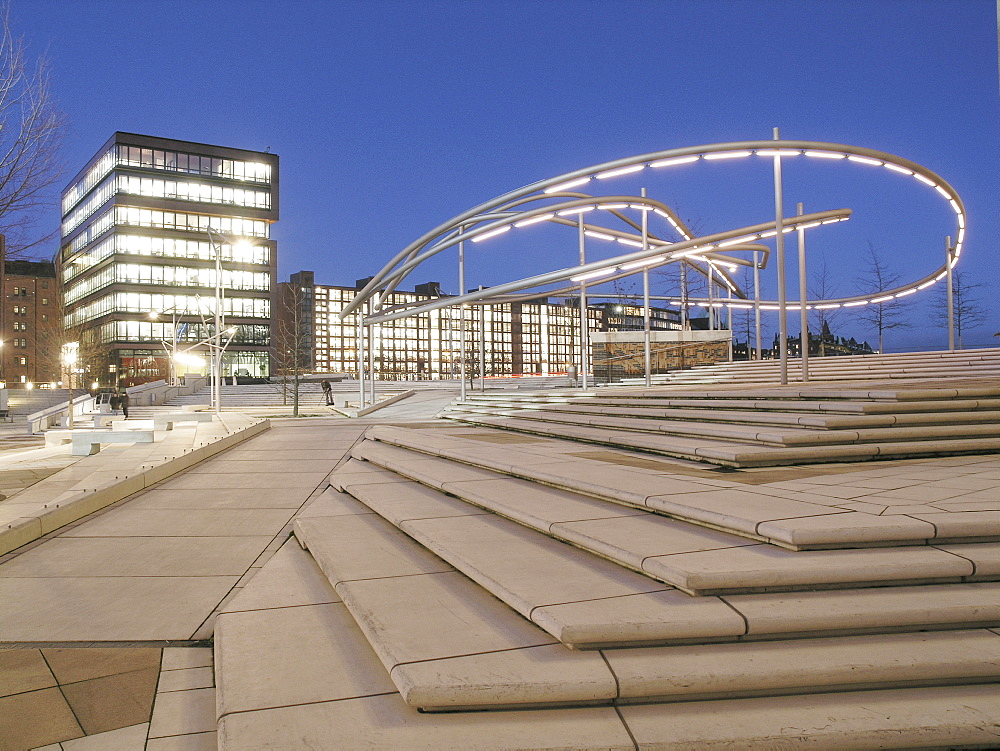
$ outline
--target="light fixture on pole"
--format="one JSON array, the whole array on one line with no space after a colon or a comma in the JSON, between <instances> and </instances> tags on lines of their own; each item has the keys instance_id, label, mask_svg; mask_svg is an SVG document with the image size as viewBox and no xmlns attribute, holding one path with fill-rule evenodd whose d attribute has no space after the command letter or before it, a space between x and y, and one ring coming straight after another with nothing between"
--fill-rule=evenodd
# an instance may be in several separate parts
<instances>
[{"instance_id":1,"label":"light fixture on pole","mask_svg":"<svg viewBox=\"0 0 1000 751\"><path fill-rule=\"evenodd\" d=\"M61 357L67 377L67 382L69 390L69 394L67 427L72 430L74 426L73 399L73 371L78 360L79 342L68 342L62 345Z\"/></svg>"}]
</instances>

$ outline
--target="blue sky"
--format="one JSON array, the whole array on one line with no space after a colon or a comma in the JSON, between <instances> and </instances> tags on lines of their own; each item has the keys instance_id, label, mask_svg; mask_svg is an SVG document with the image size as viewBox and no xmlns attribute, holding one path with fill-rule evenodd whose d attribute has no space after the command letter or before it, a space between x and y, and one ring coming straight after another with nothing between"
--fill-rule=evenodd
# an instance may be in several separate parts
<instances>
[{"instance_id":1,"label":"blue sky","mask_svg":"<svg viewBox=\"0 0 1000 751\"><path fill-rule=\"evenodd\" d=\"M274 152L281 157L281 219L273 231L279 245L279 276L311 268L321 283L346 284L373 273L411 240L473 205L540 179L608 160L677 147L770 137L776 125L787 139L839 142L893 153L935 170L961 194L970 217L962 269L989 286L978 291L989 306L1000 282L1000 102L997 65L997 7L994 0L664 0L356 1L13 0L13 22L36 52L47 51L53 64L55 93L72 126L66 142L67 181L116 129ZM910 183L854 166L833 172L789 166L785 182L786 214L801 200L808 210L852 207L853 220L809 237L810 267L826 262L842 294L853 294L869 243L908 281L940 266L945 235L954 233L953 213ZM623 180L614 190L648 189L705 234L774 219L769 168L721 165L709 171L675 172L654 184ZM575 237L539 241L507 239L470 257L469 285L492 284L572 263ZM912 328L887 333L888 349L937 347L947 340L944 328L935 327L924 296L911 307ZM453 259L418 271L406 283L439 280L446 291L457 291ZM988 323L966 334L966 344L996 344L1000 315L992 311ZM874 340L873 333L846 316L835 322L838 333Z\"/></svg>"}]
</instances>

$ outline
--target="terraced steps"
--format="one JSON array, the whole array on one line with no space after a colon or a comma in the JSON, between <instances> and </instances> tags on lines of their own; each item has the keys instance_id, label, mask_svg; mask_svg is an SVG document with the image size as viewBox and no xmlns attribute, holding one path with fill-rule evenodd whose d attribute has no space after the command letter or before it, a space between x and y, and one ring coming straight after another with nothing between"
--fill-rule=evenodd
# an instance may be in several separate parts
<instances>
[{"instance_id":1,"label":"terraced steps","mask_svg":"<svg viewBox=\"0 0 1000 751\"><path fill-rule=\"evenodd\" d=\"M963 376L962 369L973 369L984 376L993 377L1000 375L1000 347L950 352L893 353L872 355L822 358L810 357L808 366L810 379L814 381L835 381L865 379L905 380ZM773 360L721 363L653 376L653 384L746 383L775 383L780 381L780 362ZM799 380L801 376L801 360L793 359L786 364L790 380ZM643 385L645 379L629 378L622 381L623 385Z\"/></svg>"},{"instance_id":2,"label":"terraced steps","mask_svg":"<svg viewBox=\"0 0 1000 751\"><path fill-rule=\"evenodd\" d=\"M517 660L515 649L434 659L407 664L416 680L405 696L449 708L446 702L493 698L512 702L506 709L493 705L491 711L421 712L405 701L336 592L308 553L290 540L222 612L216 625L215 666L218 682L218 745L224 751L297 746L385 749L631 749L645 747L685 749L716 746L777 746L794 738L828 747L911 747L985 745L995 740L996 688L977 684L994 670L994 632L975 630L843 640L839 652L822 655L826 640L715 646L710 655L689 647L578 653L552 646L528 647ZM542 687L585 695L577 675L603 687L610 673L584 670L604 659L611 660L622 686L598 701L616 706L561 706L558 693L542 693ZM830 693L826 686L850 687L860 674L875 676L885 686L906 686L925 681L944 685ZM545 700L529 711L521 704L529 695L519 687L532 674L539 678L533 697ZM741 656L725 649L755 646L773 651ZM754 698L707 698L715 695L731 697L741 690L771 694ZM650 703L634 704L635 696L662 695ZM582 667L565 672L567 654ZM337 500L329 510L338 517L345 509ZM818 692L804 691L809 682L825 687ZM455 617L451 622L467 633L466 624ZM669 701L683 693L687 702ZM414 618L415 630L428 629ZM966 684L946 685L957 677ZM508 670L496 669L494 657ZM931 666L926 654L937 654ZM419 686L431 692L422 698Z\"/></svg>"},{"instance_id":3,"label":"terraced steps","mask_svg":"<svg viewBox=\"0 0 1000 751\"><path fill-rule=\"evenodd\" d=\"M533 551L543 547L554 560L539 561L539 568L551 571L570 555L562 546L547 540L547 536L565 542L691 594L726 594L739 592L891 585L914 582L989 580L1000 577L1000 561L990 545L922 546L796 553L727 534L567 492L533 487L530 483L484 471L482 479L447 484L449 494L475 507L464 506L448 496L414 482L386 483L377 471L372 474L375 484L370 486L362 464L352 460L331 477L331 484L346 491L475 580L514 607L508 592L493 590L491 570L498 563L490 547L480 547L476 537L507 541L499 547L512 552L527 544ZM478 508L504 518L482 517ZM537 534L525 534L521 526L534 530Z\"/></svg>"},{"instance_id":4,"label":"terraced steps","mask_svg":"<svg viewBox=\"0 0 1000 751\"><path fill-rule=\"evenodd\" d=\"M684 467L645 461L625 452L585 452L569 441L532 439L525 443L484 443L484 437L502 441L506 436L470 428L420 429L391 426L374 426L365 433L369 440L352 449L352 456L446 493L457 493L464 482L491 479L494 472L545 487L645 510L754 541L763 541L792 550L1000 540L1000 511L940 511L915 496L904 514L873 514L853 509L851 496L825 495L826 485L798 487L749 487L716 473L681 474ZM340 487L349 481L337 475ZM908 501L904 496L887 500Z\"/></svg>"},{"instance_id":5,"label":"terraced steps","mask_svg":"<svg viewBox=\"0 0 1000 751\"><path fill-rule=\"evenodd\" d=\"M296 537L315 558L408 704L426 711L598 703L701 700L713 698L914 685L937 682L978 683L1000 678L1000 635L985 629L737 644L700 644L697 648L680 646L574 651L554 642L551 636L499 605L494 599L373 514L344 515L334 506L328 513L317 507L296 523ZM773 659L780 654L787 670L773 670ZM929 661L918 656L929 649L935 656ZM863 664L867 678L857 676ZM706 619L703 630L712 632Z\"/></svg>"},{"instance_id":6,"label":"terraced steps","mask_svg":"<svg viewBox=\"0 0 1000 751\"><path fill-rule=\"evenodd\" d=\"M970 380L956 387L907 389L810 387L794 386L756 390L752 393L701 389L615 390L588 395L564 392L541 396L474 396L451 405L441 416L465 424L487 426L537 435L552 436L734 467L775 466L836 461L862 461L891 458L1000 452L1000 388Z\"/></svg>"}]
</instances>

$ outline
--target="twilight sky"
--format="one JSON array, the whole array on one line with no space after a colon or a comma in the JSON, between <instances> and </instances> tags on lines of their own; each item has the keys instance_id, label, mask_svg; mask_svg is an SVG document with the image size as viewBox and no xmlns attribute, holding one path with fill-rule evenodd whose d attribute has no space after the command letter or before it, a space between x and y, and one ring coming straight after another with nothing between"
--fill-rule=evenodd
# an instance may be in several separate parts
<instances>
[{"instance_id":1,"label":"twilight sky","mask_svg":"<svg viewBox=\"0 0 1000 751\"><path fill-rule=\"evenodd\" d=\"M986 286L976 290L983 307L992 307L1000 288L1000 99L998 95L997 6L994 0L576 0L282 0L12 0L13 24L37 52L47 51L53 64L55 93L71 124L64 155L67 181L116 130L269 151L281 156L281 220L272 230L279 244L279 279L301 269L314 269L318 283L347 284L374 273L404 245L469 207L537 180L622 157L698 144L770 138L776 126L784 138L842 143L890 152L930 168L959 191L970 217L961 271ZM944 237L955 233L954 215L947 203L909 178L855 164L810 164L785 168L785 213L849 207L852 221L815 230L807 238L811 271L825 265L839 295L855 294L869 248L874 248L904 282L922 277L943 263ZM759 159L755 163L706 165L616 181L607 190L637 194L643 186L705 234L774 219L771 164ZM575 232L508 235L471 253L467 285L493 284L571 264L576 252ZM947 341L931 305L933 290L910 298L912 327L886 333L887 350L935 348ZM403 287L432 279L457 293L453 255L412 275ZM965 345L997 345L1000 313L990 311L986 324L965 333ZM845 313L833 323L834 332L875 342L875 334ZM764 290L774 296L775 282L765 274ZM59 221L53 194L52 227Z\"/></svg>"}]
</instances>

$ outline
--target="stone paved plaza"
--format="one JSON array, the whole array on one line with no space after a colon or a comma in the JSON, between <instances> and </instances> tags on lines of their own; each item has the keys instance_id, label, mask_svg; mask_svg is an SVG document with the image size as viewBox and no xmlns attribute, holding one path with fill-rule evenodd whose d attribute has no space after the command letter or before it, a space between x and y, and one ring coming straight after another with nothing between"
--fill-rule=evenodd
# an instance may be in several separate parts
<instances>
[{"instance_id":1,"label":"stone paved plaza","mask_svg":"<svg viewBox=\"0 0 1000 751\"><path fill-rule=\"evenodd\" d=\"M233 422L220 450L168 473L164 468L205 442L207 425L175 427L173 459L145 444L108 446L95 456L70 459L64 449L31 449L0 456L0 486L34 471L40 479L0 504L0 510L29 493L78 491L131 464L148 473L141 488L43 533L0 558L0 749L473 749L988 748L1000 745L1000 460L990 443L1000 426L1000 388L973 378L945 395L940 383L924 383L920 394L880 382L839 384L807 399L859 415L907 415L901 427L952 425L954 437L939 431L938 443L970 441L965 424L984 426L979 445L953 443L955 456L936 455L912 435L912 454L865 462L844 458L739 467L695 461L658 449L641 418L677 434L679 417L636 417L682 389L620 390L611 407L569 391L457 401L438 418L447 396L401 401L362 420L330 417ZM773 426L794 409L793 390L766 386L772 405L757 406L753 419L771 424L753 451L781 451L802 438L786 429L776 443ZM846 421L814 425L815 446L896 445L909 434L869 433ZM682 439L715 449L725 423L729 442L740 429L719 420ZM574 415L574 441L553 433L567 413ZM603 433L583 431L579 415L599 415ZM721 386L724 410L739 409ZM965 416L944 419L947 404Z\"/></svg>"}]
</instances>

